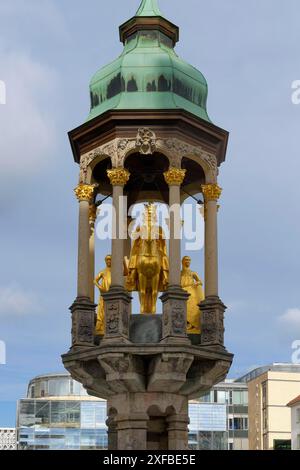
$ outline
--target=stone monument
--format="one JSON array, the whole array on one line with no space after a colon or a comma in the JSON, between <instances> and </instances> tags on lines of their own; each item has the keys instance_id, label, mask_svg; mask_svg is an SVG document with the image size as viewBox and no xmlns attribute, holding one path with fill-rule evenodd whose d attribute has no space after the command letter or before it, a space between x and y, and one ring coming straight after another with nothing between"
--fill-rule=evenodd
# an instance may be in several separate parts
<instances>
[{"instance_id":1,"label":"stone monument","mask_svg":"<svg viewBox=\"0 0 300 470\"><path fill-rule=\"evenodd\" d=\"M234 357L224 347L224 318L225 306L219 298L217 232L218 201L222 192L217 182L219 167L225 159L228 133L211 122L206 111L207 83L201 73L178 57L174 48L179 39L179 28L162 15L155 0L143 0L135 16L120 26L120 37L125 47L120 57L96 73L90 83L91 111L86 122L69 133L74 159L80 165L79 182L75 192L79 205L77 296L72 306L72 342L70 350L62 356L64 365L74 379L83 384L89 394L107 400L109 449L130 450L184 450L188 448L188 400L197 397L225 378ZM127 232L127 214L124 210L124 195L129 207L142 202L147 204L162 202L170 207L168 257L163 244L157 249L150 239L146 240L145 256L156 256L160 252L161 283L143 284L146 264L131 259L132 247ZM205 256L204 297L199 306L200 321L197 320L197 306L192 302L194 328L188 327L187 302L193 285L186 285L187 274L200 285L186 260L181 274L180 207L188 195L203 194L205 221ZM115 214L112 232L109 265L109 289L101 290L104 308L104 324L97 329L96 324L103 316L95 303L95 258L94 227L99 194L104 198L111 196ZM132 290L140 290L141 313L131 311ZM156 289L161 291L162 315L155 314ZM153 275L158 275L157 258L152 262ZM128 275L139 269L134 282ZM127 255L129 261L124 268L124 261ZM149 303L150 293L154 300Z\"/></svg>"}]
</instances>

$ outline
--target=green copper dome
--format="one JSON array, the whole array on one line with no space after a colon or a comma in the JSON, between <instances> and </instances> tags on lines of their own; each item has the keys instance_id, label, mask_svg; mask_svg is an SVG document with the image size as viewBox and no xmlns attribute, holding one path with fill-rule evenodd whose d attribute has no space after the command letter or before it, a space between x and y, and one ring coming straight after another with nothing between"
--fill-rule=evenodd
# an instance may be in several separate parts
<instances>
[{"instance_id":1,"label":"green copper dome","mask_svg":"<svg viewBox=\"0 0 300 470\"><path fill-rule=\"evenodd\" d=\"M210 121L206 110L207 92L207 83L202 73L178 57L174 50L174 46L178 39L178 28L162 16L157 4L157 0L143 0L135 16L130 20L120 27L121 38L124 43L124 49L122 53L115 61L99 70L93 77L90 84L91 108L88 120L92 119L110 110L166 110L183 109L205 120Z\"/></svg>"}]
</instances>

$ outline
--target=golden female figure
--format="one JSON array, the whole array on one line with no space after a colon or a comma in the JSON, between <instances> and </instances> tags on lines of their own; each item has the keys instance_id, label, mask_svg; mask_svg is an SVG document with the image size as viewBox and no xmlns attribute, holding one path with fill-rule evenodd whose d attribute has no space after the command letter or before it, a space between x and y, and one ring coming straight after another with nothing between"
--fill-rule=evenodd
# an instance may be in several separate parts
<instances>
[{"instance_id":1,"label":"golden female figure","mask_svg":"<svg viewBox=\"0 0 300 470\"><path fill-rule=\"evenodd\" d=\"M203 284L198 274L190 269L191 262L191 258L189 256L185 256L182 260L181 283L182 288L188 293L190 294L189 298L187 302L187 329L188 333L193 334L201 334L201 321L200 316L201 314L199 305L204 299Z\"/></svg>"},{"instance_id":2,"label":"golden female figure","mask_svg":"<svg viewBox=\"0 0 300 470\"><path fill-rule=\"evenodd\" d=\"M94 283L98 288L100 292L100 296L98 305L97 310L97 318L95 330L95 335L104 335L105 331L105 321L104 323L105 315L104 302L103 298L101 294L109 291L111 284L111 255L107 255L105 259L106 264L106 268L100 272L95 279Z\"/></svg>"}]
</instances>

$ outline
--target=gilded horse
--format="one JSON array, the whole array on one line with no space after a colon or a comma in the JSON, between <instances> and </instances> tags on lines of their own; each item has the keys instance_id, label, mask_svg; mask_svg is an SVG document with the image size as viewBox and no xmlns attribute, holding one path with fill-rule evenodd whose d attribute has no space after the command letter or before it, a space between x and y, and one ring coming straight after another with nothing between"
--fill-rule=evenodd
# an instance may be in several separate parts
<instances>
[{"instance_id":1,"label":"gilded horse","mask_svg":"<svg viewBox=\"0 0 300 470\"><path fill-rule=\"evenodd\" d=\"M145 213L145 222L143 226L138 227L135 233L135 238L130 255L130 259L127 265L127 274L126 287L128 291L138 291L139 295L141 309L141 313L146 314L155 314L158 292L165 291L168 284L168 278L169 266L167 254L166 244L161 227L154 227L153 222L153 205L147 205Z\"/></svg>"}]
</instances>

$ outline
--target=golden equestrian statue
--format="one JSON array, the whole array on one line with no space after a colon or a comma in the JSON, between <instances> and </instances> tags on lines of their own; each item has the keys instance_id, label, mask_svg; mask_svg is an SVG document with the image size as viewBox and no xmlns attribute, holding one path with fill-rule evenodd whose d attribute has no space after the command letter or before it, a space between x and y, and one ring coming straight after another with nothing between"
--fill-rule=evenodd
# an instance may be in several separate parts
<instances>
[{"instance_id":1,"label":"golden equestrian statue","mask_svg":"<svg viewBox=\"0 0 300 470\"><path fill-rule=\"evenodd\" d=\"M100 294L99 302L97 308L97 317L95 331L95 335L104 335L105 331L105 324L104 320L105 316L104 300L101 294L109 291L111 284L111 259L112 261L111 255L107 255L105 259L106 267L104 270L100 271L95 280L94 279L94 284L99 288Z\"/></svg>"},{"instance_id":2,"label":"golden equestrian statue","mask_svg":"<svg viewBox=\"0 0 300 470\"><path fill-rule=\"evenodd\" d=\"M181 286L184 290L190 294L189 298L187 302L187 332L193 334L201 334L201 320L200 318L201 314L199 305L205 298L203 290L203 284L198 274L190 269L191 262L191 258L188 256L184 256L182 260L181 282Z\"/></svg>"},{"instance_id":3,"label":"golden equestrian statue","mask_svg":"<svg viewBox=\"0 0 300 470\"><path fill-rule=\"evenodd\" d=\"M143 314L155 314L158 292L162 292L166 290L168 285L169 263L167 253L166 241L164 237L162 228L156 224L156 207L152 204L145 204L144 223L136 229L133 245L131 250L129 262L127 264L127 272L126 287L128 291L138 291L140 302L140 312Z\"/></svg>"}]
</instances>

